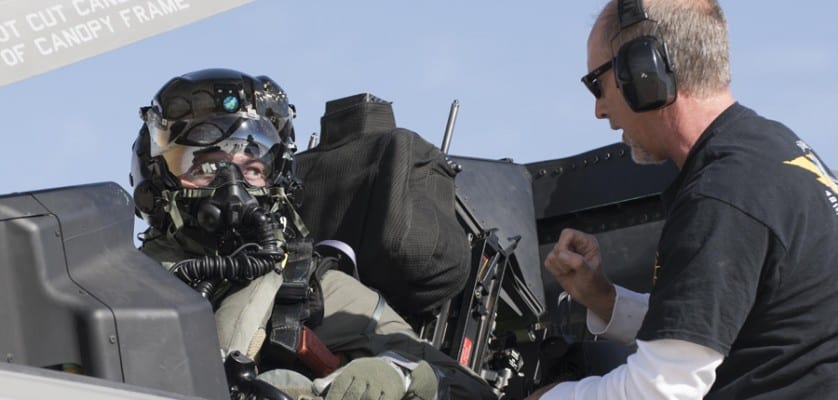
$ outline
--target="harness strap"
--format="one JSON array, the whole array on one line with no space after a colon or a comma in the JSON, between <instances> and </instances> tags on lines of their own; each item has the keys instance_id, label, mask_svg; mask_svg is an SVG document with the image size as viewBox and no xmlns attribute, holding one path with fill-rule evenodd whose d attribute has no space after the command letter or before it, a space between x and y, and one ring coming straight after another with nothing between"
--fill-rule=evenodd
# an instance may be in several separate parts
<instances>
[{"instance_id":1,"label":"harness strap","mask_svg":"<svg viewBox=\"0 0 838 400\"><path fill-rule=\"evenodd\" d=\"M372 315L371 314L371 319L364 332L364 334L368 336L373 334L383 313L384 309L385 301L383 297L378 293L378 301Z\"/></svg>"}]
</instances>

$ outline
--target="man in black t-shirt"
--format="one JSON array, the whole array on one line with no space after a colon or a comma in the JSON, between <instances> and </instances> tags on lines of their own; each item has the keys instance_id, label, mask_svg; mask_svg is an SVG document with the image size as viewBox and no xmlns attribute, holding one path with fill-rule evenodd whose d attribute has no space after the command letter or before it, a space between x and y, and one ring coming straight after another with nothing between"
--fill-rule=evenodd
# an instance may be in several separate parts
<instances>
[{"instance_id":1,"label":"man in black t-shirt","mask_svg":"<svg viewBox=\"0 0 838 400\"><path fill-rule=\"evenodd\" d=\"M588 74L582 80L596 97L596 117L609 119L613 129L623 129L623 138L637 163L655 163L671 158L681 171L663 196L667 219L660 238L652 292L645 296L611 284L603 273L598 245L594 237L574 230L565 230L544 264L570 296L588 308L588 327L592 332L616 339L638 348L625 364L606 375L544 388L531 397L545 399L642 399L669 398L748 399L838 399L838 232L838 184L811 148L782 124L765 119L735 101L731 93L726 21L716 0L653 0L641 1L609 1L597 20L588 41Z\"/></svg>"}]
</instances>

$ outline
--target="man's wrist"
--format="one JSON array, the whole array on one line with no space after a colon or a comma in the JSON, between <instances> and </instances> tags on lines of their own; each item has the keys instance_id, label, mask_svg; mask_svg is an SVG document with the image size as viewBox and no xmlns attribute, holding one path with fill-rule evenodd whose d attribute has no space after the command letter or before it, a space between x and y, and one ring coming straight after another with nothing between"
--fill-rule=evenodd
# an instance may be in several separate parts
<instances>
[{"instance_id":1,"label":"man's wrist","mask_svg":"<svg viewBox=\"0 0 838 400\"><path fill-rule=\"evenodd\" d=\"M609 282L602 288L601 294L597 296L593 299L594 301L588 308L598 317L604 321L611 321L616 300L616 289L614 285Z\"/></svg>"}]
</instances>

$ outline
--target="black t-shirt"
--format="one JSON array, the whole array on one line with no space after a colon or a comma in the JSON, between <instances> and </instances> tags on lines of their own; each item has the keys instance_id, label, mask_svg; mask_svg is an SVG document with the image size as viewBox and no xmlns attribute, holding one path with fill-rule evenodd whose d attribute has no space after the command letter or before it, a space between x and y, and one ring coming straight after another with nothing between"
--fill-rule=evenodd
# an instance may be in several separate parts
<instances>
[{"instance_id":1,"label":"black t-shirt","mask_svg":"<svg viewBox=\"0 0 838 400\"><path fill-rule=\"evenodd\" d=\"M707 399L838 399L838 185L812 150L784 125L766 119L736 103L711 124L692 149L678 177L664 195L667 217L658 248L658 263L648 311L637 337L641 340L682 339L714 349L725 355Z\"/></svg>"}]
</instances>

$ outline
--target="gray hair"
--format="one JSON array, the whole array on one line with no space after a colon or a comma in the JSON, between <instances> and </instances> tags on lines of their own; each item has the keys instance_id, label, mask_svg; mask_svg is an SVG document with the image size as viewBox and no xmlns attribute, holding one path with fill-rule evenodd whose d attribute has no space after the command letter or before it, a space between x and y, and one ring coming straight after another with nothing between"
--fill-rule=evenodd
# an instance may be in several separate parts
<instances>
[{"instance_id":1,"label":"gray hair","mask_svg":"<svg viewBox=\"0 0 838 400\"><path fill-rule=\"evenodd\" d=\"M604 39L603 48L610 48L613 55L625 43L635 38L646 35L654 36L664 41L668 49L671 62L674 64L679 91L686 94L698 97L707 97L714 93L727 87L730 83L730 66L727 23L720 6L716 0L662 0L644 1L644 8L653 22L644 21L621 31L617 11L617 0L611 0L604 7L597 21L602 30Z\"/></svg>"}]
</instances>

